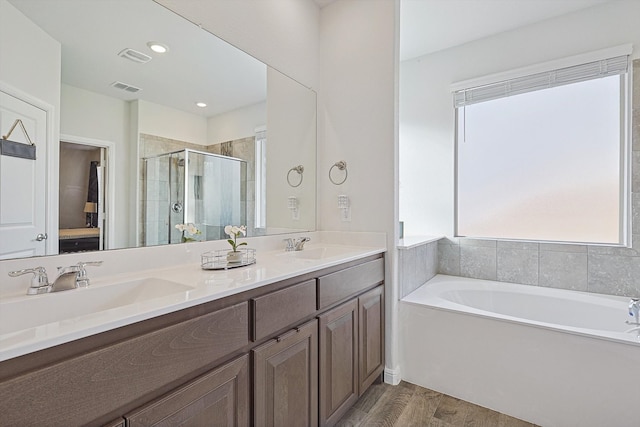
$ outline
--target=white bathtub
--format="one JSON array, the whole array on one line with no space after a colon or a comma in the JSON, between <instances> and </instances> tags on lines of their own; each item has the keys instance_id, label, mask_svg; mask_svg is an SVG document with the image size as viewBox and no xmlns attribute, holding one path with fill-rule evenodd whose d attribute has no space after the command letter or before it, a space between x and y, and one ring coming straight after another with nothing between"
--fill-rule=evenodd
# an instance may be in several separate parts
<instances>
[{"instance_id":1,"label":"white bathtub","mask_svg":"<svg viewBox=\"0 0 640 427\"><path fill-rule=\"evenodd\" d=\"M640 332L625 322L635 320L628 315L628 299L624 298L507 283L439 275L400 301L402 378L406 380L543 426L640 426Z\"/></svg>"}]
</instances>

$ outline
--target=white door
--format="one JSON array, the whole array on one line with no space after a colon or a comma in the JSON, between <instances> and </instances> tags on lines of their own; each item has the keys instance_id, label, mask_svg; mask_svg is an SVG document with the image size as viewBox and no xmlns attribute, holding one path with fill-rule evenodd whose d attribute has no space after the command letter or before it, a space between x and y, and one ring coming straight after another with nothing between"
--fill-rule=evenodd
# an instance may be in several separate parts
<instances>
[{"instance_id":1,"label":"white door","mask_svg":"<svg viewBox=\"0 0 640 427\"><path fill-rule=\"evenodd\" d=\"M46 222L46 198L47 122L47 115L45 111L0 90L0 136L6 135L16 119L21 119L31 140L36 146L36 160L32 160L0 155L0 259L19 258L46 254L46 240L47 235ZM29 143L19 124L8 139L16 142Z\"/></svg>"}]
</instances>

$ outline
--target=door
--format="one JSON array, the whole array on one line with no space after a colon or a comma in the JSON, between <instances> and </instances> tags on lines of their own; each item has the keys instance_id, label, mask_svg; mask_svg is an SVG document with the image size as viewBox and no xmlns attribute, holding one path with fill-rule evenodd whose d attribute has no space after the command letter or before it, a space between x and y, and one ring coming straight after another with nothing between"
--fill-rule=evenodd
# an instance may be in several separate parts
<instances>
[{"instance_id":1,"label":"door","mask_svg":"<svg viewBox=\"0 0 640 427\"><path fill-rule=\"evenodd\" d=\"M47 151L47 112L0 90L0 136L6 135L17 118L21 120L31 141L36 145L36 160L0 155L0 259L21 258L47 254L46 241L48 230L46 224L46 173ZM15 142L28 143L27 137L18 124L8 139Z\"/></svg>"},{"instance_id":2,"label":"door","mask_svg":"<svg viewBox=\"0 0 640 427\"><path fill-rule=\"evenodd\" d=\"M258 347L254 351L254 426L282 427L289 426L303 427L308 426L315 427L318 423L318 412L317 383L318 377L317 360L318 356L317 319L304 325Z\"/></svg>"},{"instance_id":3,"label":"door","mask_svg":"<svg viewBox=\"0 0 640 427\"><path fill-rule=\"evenodd\" d=\"M377 379L379 378L384 368L384 286L379 286L358 297L359 305L359 355L360 361L359 366L360 370L359 377L360 385L359 390L360 396Z\"/></svg>"},{"instance_id":4,"label":"door","mask_svg":"<svg viewBox=\"0 0 640 427\"><path fill-rule=\"evenodd\" d=\"M327 426L334 425L358 399L358 298L354 299L319 316L320 328L319 360L320 370L319 378L320 388L319 410L320 414L320 426Z\"/></svg>"}]
</instances>

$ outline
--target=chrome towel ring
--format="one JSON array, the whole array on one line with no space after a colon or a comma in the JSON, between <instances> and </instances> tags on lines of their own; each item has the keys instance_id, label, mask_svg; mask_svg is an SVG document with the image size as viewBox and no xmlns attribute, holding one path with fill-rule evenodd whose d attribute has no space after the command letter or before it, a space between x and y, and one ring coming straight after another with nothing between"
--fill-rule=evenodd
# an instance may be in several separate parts
<instances>
[{"instance_id":1,"label":"chrome towel ring","mask_svg":"<svg viewBox=\"0 0 640 427\"><path fill-rule=\"evenodd\" d=\"M296 187L300 186L303 180L303 176L304 168L301 164L297 166L293 167L288 171L287 176L287 180L288 184L292 187ZM292 184L290 175L293 171L297 172L299 175L299 181L296 185Z\"/></svg>"},{"instance_id":2,"label":"chrome towel ring","mask_svg":"<svg viewBox=\"0 0 640 427\"><path fill-rule=\"evenodd\" d=\"M329 173L329 178L332 183L336 185L340 185L344 183L347 179L348 175L347 165L345 161L338 161L330 168ZM344 171L344 178L340 181L338 182L332 178L332 172L334 168L336 168L341 171Z\"/></svg>"}]
</instances>

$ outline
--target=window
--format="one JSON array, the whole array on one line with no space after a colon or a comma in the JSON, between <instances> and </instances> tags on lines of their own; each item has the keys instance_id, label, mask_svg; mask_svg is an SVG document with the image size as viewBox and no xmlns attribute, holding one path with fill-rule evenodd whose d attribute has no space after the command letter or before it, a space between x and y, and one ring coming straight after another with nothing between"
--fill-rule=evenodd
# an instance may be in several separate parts
<instances>
[{"instance_id":1,"label":"window","mask_svg":"<svg viewBox=\"0 0 640 427\"><path fill-rule=\"evenodd\" d=\"M267 141L265 128L260 128L255 130L255 228L266 228L266 155L266 141Z\"/></svg>"},{"instance_id":2,"label":"window","mask_svg":"<svg viewBox=\"0 0 640 427\"><path fill-rule=\"evenodd\" d=\"M460 236L507 239L592 243L620 245L627 243L627 152L628 56L621 56L453 92L457 121L456 234Z\"/></svg>"}]
</instances>

